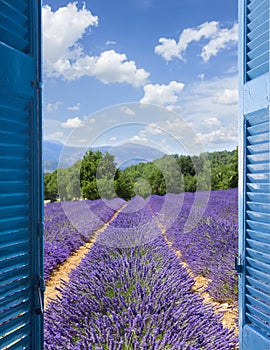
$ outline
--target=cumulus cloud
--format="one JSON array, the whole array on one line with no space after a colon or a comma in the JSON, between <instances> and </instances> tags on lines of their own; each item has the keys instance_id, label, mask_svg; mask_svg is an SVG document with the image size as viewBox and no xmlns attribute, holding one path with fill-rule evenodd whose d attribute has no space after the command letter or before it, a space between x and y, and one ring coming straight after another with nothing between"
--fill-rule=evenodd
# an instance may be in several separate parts
<instances>
[{"instance_id":1,"label":"cumulus cloud","mask_svg":"<svg viewBox=\"0 0 270 350\"><path fill-rule=\"evenodd\" d=\"M159 41L160 44L155 47L155 53L163 57L167 62L175 58L184 60L184 55L190 43L194 42L198 42L203 39L209 39L208 43L202 48L201 56L204 62L208 62L212 56L216 56L218 52L227 47L229 43L237 42L237 24L234 24L232 28L220 28L219 22L215 21L207 22L202 24L195 28L187 28L183 30L179 37L178 42L172 38L160 38Z\"/></svg>"},{"instance_id":2,"label":"cumulus cloud","mask_svg":"<svg viewBox=\"0 0 270 350\"><path fill-rule=\"evenodd\" d=\"M127 83L137 87L145 84L150 74L143 69L137 68L135 61L128 60L126 55L122 53L118 53L113 50L105 51L97 56L92 56L85 52L84 48L79 42L91 27L98 25L98 17L93 15L84 5L80 10L77 6L77 3L69 3L68 5L53 12L50 6L47 5L43 6L44 56L44 61L45 73L48 77L61 78L65 80L71 80L78 79L83 76L91 76L96 78L106 84L112 82Z\"/></svg>"},{"instance_id":3,"label":"cumulus cloud","mask_svg":"<svg viewBox=\"0 0 270 350\"><path fill-rule=\"evenodd\" d=\"M238 90L236 89L224 89L223 91L219 92L216 93L213 99L213 102L217 104L228 105L234 105L238 103Z\"/></svg>"},{"instance_id":4,"label":"cumulus cloud","mask_svg":"<svg viewBox=\"0 0 270 350\"><path fill-rule=\"evenodd\" d=\"M143 103L155 104L163 106L175 104L177 102L179 95L183 89L184 88L184 84L179 82L173 81L172 81L167 85L152 84L148 84L144 86L144 96L140 101L140 103L145 104Z\"/></svg>"},{"instance_id":5,"label":"cumulus cloud","mask_svg":"<svg viewBox=\"0 0 270 350\"><path fill-rule=\"evenodd\" d=\"M61 101L58 101L54 103L48 103L46 107L46 109L48 112L52 112L57 111L62 103Z\"/></svg>"},{"instance_id":6,"label":"cumulus cloud","mask_svg":"<svg viewBox=\"0 0 270 350\"><path fill-rule=\"evenodd\" d=\"M72 118L66 119L68 120L60 125L64 128L74 128L81 127L83 126L83 122L81 121L79 117L76 117Z\"/></svg>"},{"instance_id":7,"label":"cumulus cloud","mask_svg":"<svg viewBox=\"0 0 270 350\"><path fill-rule=\"evenodd\" d=\"M230 42L237 42L238 38L238 25L239 24L235 23L232 28L228 29L229 28L220 29L212 38L207 45L204 46L202 50L201 57L203 58L204 62L208 62L212 56L217 56L218 52L227 47Z\"/></svg>"}]
</instances>

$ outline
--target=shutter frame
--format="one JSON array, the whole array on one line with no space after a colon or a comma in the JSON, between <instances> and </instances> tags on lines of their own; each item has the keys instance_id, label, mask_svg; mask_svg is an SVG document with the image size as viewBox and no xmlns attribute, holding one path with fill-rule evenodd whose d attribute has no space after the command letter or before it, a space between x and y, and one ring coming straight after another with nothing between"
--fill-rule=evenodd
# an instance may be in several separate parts
<instances>
[{"instance_id":1,"label":"shutter frame","mask_svg":"<svg viewBox=\"0 0 270 350\"><path fill-rule=\"evenodd\" d=\"M43 316L40 312L39 297L39 290L42 300L44 291L43 274L43 201L42 154L41 84L41 2L37 0L1 0L0 18L4 19L0 24L0 88L0 122L1 126L0 141L0 251L4 252L0 257L0 348L7 346L11 349L43 349Z\"/></svg>"},{"instance_id":2,"label":"shutter frame","mask_svg":"<svg viewBox=\"0 0 270 350\"><path fill-rule=\"evenodd\" d=\"M239 338L241 350L251 350L256 349L265 350L270 348L270 324L266 323L270 317L270 299L268 294L270 290L270 281L269 277L270 267L270 163L269 140L270 136L269 127L270 84L269 63L269 0L262 1L258 0L239 0L239 106L239 237L239 258L242 268L239 274ZM265 43L254 47L251 41L264 34ZM260 65L263 59L266 59L265 71L261 69ZM263 13L265 21L260 21L258 16ZM257 73L253 76L252 69L257 69ZM250 17L249 10L254 11ZM260 13L260 7L265 9ZM251 17L253 22L248 22Z\"/></svg>"}]
</instances>

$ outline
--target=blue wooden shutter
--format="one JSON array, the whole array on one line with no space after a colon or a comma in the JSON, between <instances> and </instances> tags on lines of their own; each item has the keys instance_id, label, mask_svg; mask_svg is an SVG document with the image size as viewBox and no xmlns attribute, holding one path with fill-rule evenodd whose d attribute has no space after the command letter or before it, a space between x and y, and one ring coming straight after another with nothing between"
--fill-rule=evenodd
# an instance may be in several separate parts
<instances>
[{"instance_id":1,"label":"blue wooden shutter","mask_svg":"<svg viewBox=\"0 0 270 350\"><path fill-rule=\"evenodd\" d=\"M42 330L43 326L42 303L43 294L42 257L42 192L41 147L40 77L40 0L0 0L0 349L39 349L43 348Z\"/></svg>"},{"instance_id":2,"label":"blue wooden shutter","mask_svg":"<svg viewBox=\"0 0 270 350\"><path fill-rule=\"evenodd\" d=\"M239 282L239 314L240 350L270 350L270 129L269 124L270 84L269 61L269 0L239 0L239 47L240 51L239 66L240 79L239 90L239 117L240 149L239 156L240 160L239 207L239 256L238 260Z\"/></svg>"}]
</instances>

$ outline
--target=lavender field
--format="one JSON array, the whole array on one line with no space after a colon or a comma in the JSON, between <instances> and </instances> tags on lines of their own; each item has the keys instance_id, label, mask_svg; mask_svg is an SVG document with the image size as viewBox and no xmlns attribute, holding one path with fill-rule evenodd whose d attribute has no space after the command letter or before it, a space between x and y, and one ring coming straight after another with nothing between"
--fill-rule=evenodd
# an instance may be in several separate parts
<instances>
[{"instance_id":1,"label":"lavender field","mask_svg":"<svg viewBox=\"0 0 270 350\"><path fill-rule=\"evenodd\" d=\"M237 189L221 191L203 192L160 196L153 195L146 199L135 197L127 203L120 199L72 202L48 204L45 209L45 266L46 280L50 278L51 271L81 245L90 240L95 231L111 220L98 235L92 248L78 266L72 270L69 281L61 290L61 297L50 302L45 312L45 349L71 349L122 350L151 349L155 350L236 349L237 341L234 331L223 327L221 320L221 316L214 312L212 305L203 302L203 298L192 290L194 280L189 271L179 261L176 252L180 252L181 262L185 262L193 274L207 277L210 281L207 287L209 294L216 300L222 302L236 303L237 295L237 276L234 270L234 258L237 253Z\"/></svg>"}]
</instances>

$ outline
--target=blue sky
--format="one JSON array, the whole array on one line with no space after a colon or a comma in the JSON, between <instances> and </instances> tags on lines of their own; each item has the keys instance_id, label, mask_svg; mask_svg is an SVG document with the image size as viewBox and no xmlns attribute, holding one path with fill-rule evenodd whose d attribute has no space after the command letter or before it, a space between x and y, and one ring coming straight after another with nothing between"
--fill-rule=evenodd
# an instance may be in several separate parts
<instances>
[{"instance_id":1,"label":"blue sky","mask_svg":"<svg viewBox=\"0 0 270 350\"><path fill-rule=\"evenodd\" d=\"M131 140L138 143L152 144L168 153L194 153L235 148L237 144L237 0L227 0L223 2L212 0L120 0L116 2L99 0L70 2L57 0L43 0L43 18L44 70L43 77L44 87L43 98L44 138L61 141L66 144L86 147L98 145L122 145Z\"/></svg>"}]
</instances>

